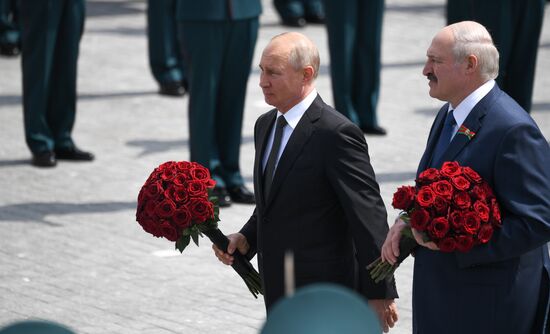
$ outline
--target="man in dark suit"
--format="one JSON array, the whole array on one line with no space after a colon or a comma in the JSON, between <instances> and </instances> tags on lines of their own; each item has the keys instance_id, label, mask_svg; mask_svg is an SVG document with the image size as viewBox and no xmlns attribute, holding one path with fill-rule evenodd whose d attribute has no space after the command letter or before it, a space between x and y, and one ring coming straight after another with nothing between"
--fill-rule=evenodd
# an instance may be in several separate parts
<instances>
[{"instance_id":1,"label":"man in dark suit","mask_svg":"<svg viewBox=\"0 0 550 334\"><path fill-rule=\"evenodd\" d=\"M502 227L497 229L488 243L476 246L467 253L441 253L433 242L426 242L415 232L419 246L415 252L413 287L413 333L431 334L478 333L542 334L548 332L543 328L549 312L550 302L548 287L549 283L550 264L547 244L550 238L550 147L532 118L511 98L498 87L494 80L498 74L498 53L487 30L479 23L467 21L445 27L434 38L427 52L427 61L422 73L429 79L430 96L447 102L439 112L431 128L426 149L419 165L418 174L430 167L440 168L444 161L457 161L460 165L471 167L492 187L500 206L502 217ZM398 245L401 231L406 224L399 220L392 226L382 249L382 257L393 264L399 254ZM439 149L444 123L453 124L451 141L445 140L446 149Z\"/></svg>"},{"instance_id":2,"label":"man in dark suit","mask_svg":"<svg viewBox=\"0 0 550 334\"><path fill-rule=\"evenodd\" d=\"M75 119L76 109L76 100L77 66L80 40L83 30L85 15L85 0L46 0L42 1L20 0L20 10L22 37L23 106L26 142L33 155L32 164L39 167L54 167L59 159L78 161L90 161L94 159L93 154L78 149L73 142L71 134Z\"/></svg>"},{"instance_id":3,"label":"man in dark suit","mask_svg":"<svg viewBox=\"0 0 550 334\"><path fill-rule=\"evenodd\" d=\"M254 183L257 204L254 213L239 233L229 235L230 243L227 254L214 247L217 256L226 264L231 264L233 251L238 248L240 252L249 256L256 254L263 283L265 301L268 312L275 302L284 296L283 259L285 251L292 251L295 259L295 279L297 287L318 282L331 282L354 288L367 299L382 320L382 327L392 327L397 315L393 298L397 297L393 277L377 284L370 279L365 267L379 256L379 250L387 231L386 212L369 158L367 146L362 131L346 118L324 103L314 88L314 80L318 73L319 59L317 48L309 39L299 33L286 33L273 38L263 52L260 64L261 75L260 83L266 102L276 108L261 116L255 124L255 149Z\"/></svg>"},{"instance_id":4,"label":"man in dark suit","mask_svg":"<svg viewBox=\"0 0 550 334\"><path fill-rule=\"evenodd\" d=\"M499 75L496 81L500 87L528 112L531 110L532 96L535 74L536 62L539 45L539 39L543 23L545 2L540 0L447 0L447 24L468 20L476 21L485 26L491 34L499 51L500 57Z\"/></svg>"},{"instance_id":5,"label":"man in dark suit","mask_svg":"<svg viewBox=\"0 0 550 334\"><path fill-rule=\"evenodd\" d=\"M189 86L189 103L190 159L201 164L209 169L217 185L213 192L218 198L220 206L229 206L232 202L254 204L254 194L246 188L241 174L239 161L242 123L246 91L259 25L258 18L262 10L260 0L178 0L177 9L180 44L186 66Z\"/></svg>"},{"instance_id":6,"label":"man in dark suit","mask_svg":"<svg viewBox=\"0 0 550 334\"><path fill-rule=\"evenodd\" d=\"M170 96L182 96L186 93L188 84L185 74L184 62L179 48L179 44L177 36L177 27L176 16L177 0L148 0L147 5L147 30L149 62L152 73L159 86L159 94Z\"/></svg>"},{"instance_id":7,"label":"man in dark suit","mask_svg":"<svg viewBox=\"0 0 550 334\"><path fill-rule=\"evenodd\" d=\"M329 44L332 86L335 108L362 129L364 133L371 135L385 135L387 131L378 124L377 109L380 87L381 55L382 30L384 10L384 0L324 0L326 12L326 25Z\"/></svg>"}]
</instances>

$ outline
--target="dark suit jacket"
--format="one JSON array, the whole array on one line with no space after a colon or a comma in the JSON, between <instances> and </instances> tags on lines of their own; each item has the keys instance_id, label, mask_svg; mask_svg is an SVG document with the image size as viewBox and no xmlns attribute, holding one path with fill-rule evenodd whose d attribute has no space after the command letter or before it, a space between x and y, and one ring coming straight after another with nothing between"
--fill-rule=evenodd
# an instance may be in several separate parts
<instances>
[{"instance_id":1,"label":"dark suit jacket","mask_svg":"<svg viewBox=\"0 0 550 334\"><path fill-rule=\"evenodd\" d=\"M261 13L262 9L260 0L178 0L177 13L177 19L181 21L213 21L236 20L249 19L258 17Z\"/></svg>"},{"instance_id":2,"label":"dark suit jacket","mask_svg":"<svg viewBox=\"0 0 550 334\"><path fill-rule=\"evenodd\" d=\"M457 133L440 161L431 166L439 168L443 161L456 161L477 171L492 187L500 204L503 220L502 228L496 231L488 244L477 246L468 253L441 253L422 248L416 251L413 286L413 332L425 334L456 333L508 333L512 334L543 333L542 320L547 315L549 303L548 282L550 267L547 244L550 239L550 150L549 145L532 119L517 103L496 86L476 105L466 119L463 125L476 134L470 141L467 136ZM442 127L447 109L445 105L436 117L429 136L427 147L419 166L418 173L428 168L430 157Z\"/></svg>"},{"instance_id":3,"label":"dark suit jacket","mask_svg":"<svg viewBox=\"0 0 550 334\"><path fill-rule=\"evenodd\" d=\"M362 132L346 118L327 105L317 96L294 130L277 166L269 198L263 200L262 161L268 136L276 118L276 110L272 110L258 118L255 127L255 153L254 180L257 205L254 213L241 231L247 238L254 252L258 254L258 262L264 285L264 295L267 308L284 295L283 260L285 250L293 250L295 260L295 278L297 287L316 282L332 282L355 288L367 298L393 298L397 296L393 279L375 285L368 275L365 266L380 255L379 250L388 231L385 209L369 158L367 146Z\"/></svg>"}]
</instances>

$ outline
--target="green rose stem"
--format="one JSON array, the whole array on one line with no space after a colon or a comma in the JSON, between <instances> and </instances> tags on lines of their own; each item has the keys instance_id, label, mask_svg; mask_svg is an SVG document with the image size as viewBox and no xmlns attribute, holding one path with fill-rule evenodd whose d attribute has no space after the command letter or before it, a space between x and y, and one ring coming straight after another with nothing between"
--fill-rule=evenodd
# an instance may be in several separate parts
<instances>
[{"instance_id":1,"label":"green rose stem","mask_svg":"<svg viewBox=\"0 0 550 334\"><path fill-rule=\"evenodd\" d=\"M235 271L239 274L246 284L249 290L256 299L258 294L263 294L263 291L261 283L260 275L247 259L237 249L233 254L234 260L232 266ZM227 252L227 248L230 240L218 229L215 229L210 229L202 231L218 248Z\"/></svg>"},{"instance_id":2,"label":"green rose stem","mask_svg":"<svg viewBox=\"0 0 550 334\"><path fill-rule=\"evenodd\" d=\"M401 232L402 236L399 243L399 247L400 253L397 259L395 264L393 265L388 262L384 262L380 257L371 263L366 267L372 279L377 283L393 275L395 271L399 266L412 252L418 245L412 234L410 226L406 226ZM408 219L402 216L402 219L408 223Z\"/></svg>"}]
</instances>

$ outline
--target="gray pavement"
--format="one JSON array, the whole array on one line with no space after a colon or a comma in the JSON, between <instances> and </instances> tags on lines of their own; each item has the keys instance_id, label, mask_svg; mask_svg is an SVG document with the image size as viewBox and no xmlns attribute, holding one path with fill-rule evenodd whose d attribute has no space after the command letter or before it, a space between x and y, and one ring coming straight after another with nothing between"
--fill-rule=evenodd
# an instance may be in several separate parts
<instances>
[{"instance_id":1,"label":"gray pavement","mask_svg":"<svg viewBox=\"0 0 550 334\"><path fill-rule=\"evenodd\" d=\"M29 165L30 155L24 142L22 119L20 59L0 58L0 222L0 326L22 319L37 318L62 322L79 333L257 333L266 317L262 301L253 299L237 275L214 258L208 240L202 239L200 247L190 245L182 255L174 251L171 242L145 234L134 220L137 193L152 169L165 160L188 160L187 98L169 98L159 96L147 64L145 25L145 1L87 1L88 13L79 64L79 94L77 120L73 134L77 144L96 153L98 159L92 163L60 163L56 169L37 169ZM427 84L421 73L426 49L432 37L444 24L444 0L388 0L383 36L383 64L381 97L379 107L380 123L390 131L384 138L367 137L372 160L389 214L390 224L398 213L390 207L392 192L401 184L412 184L417 163L423 150L431 121L441 103L429 97ZM550 137L550 14L547 9L541 40L532 114L546 137ZM256 118L268 109L258 86L259 73L255 65L249 81L244 124L241 163L246 181L252 186L253 144L253 125ZM396 274L400 296L398 303L401 318L392 333L411 333L411 299L412 259L407 259ZM301 30L318 44L323 60L317 89L327 102L332 103L326 34L323 26L310 26ZM255 59L257 65L261 51L272 36L283 31L269 0L263 0L264 8ZM220 227L226 234L239 229L252 212L253 206L236 205L222 210Z\"/></svg>"}]
</instances>

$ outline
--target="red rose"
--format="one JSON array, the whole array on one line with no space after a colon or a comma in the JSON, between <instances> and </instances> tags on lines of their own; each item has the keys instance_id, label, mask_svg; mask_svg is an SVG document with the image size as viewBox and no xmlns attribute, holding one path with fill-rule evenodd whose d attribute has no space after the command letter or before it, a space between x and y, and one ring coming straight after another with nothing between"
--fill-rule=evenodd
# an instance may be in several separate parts
<instances>
[{"instance_id":1,"label":"red rose","mask_svg":"<svg viewBox=\"0 0 550 334\"><path fill-rule=\"evenodd\" d=\"M398 188L396 192L394 193L392 202L392 206L397 209L406 210L413 204L415 195L415 188L411 186L403 186Z\"/></svg>"},{"instance_id":2,"label":"red rose","mask_svg":"<svg viewBox=\"0 0 550 334\"><path fill-rule=\"evenodd\" d=\"M452 185L449 181L443 180L442 181L438 181L433 183L431 186L435 193L440 196L448 200L452 198L453 191L453 187Z\"/></svg>"},{"instance_id":3,"label":"red rose","mask_svg":"<svg viewBox=\"0 0 550 334\"><path fill-rule=\"evenodd\" d=\"M210 174L208 169L200 165L197 164L190 168L190 174L192 178L192 179L201 181L206 182L209 178L210 180Z\"/></svg>"},{"instance_id":4,"label":"red rose","mask_svg":"<svg viewBox=\"0 0 550 334\"><path fill-rule=\"evenodd\" d=\"M451 252L455 250L456 248L456 241L451 237L446 237L441 240L437 244L440 250L444 252Z\"/></svg>"},{"instance_id":5,"label":"red rose","mask_svg":"<svg viewBox=\"0 0 550 334\"><path fill-rule=\"evenodd\" d=\"M147 197L155 198L156 197L164 191L162 184L160 181L155 181L157 182L153 182L147 185L145 192L146 192Z\"/></svg>"},{"instance_id":6,"label":"red rose","mask_svg":"<svg viewBox=\"0 0 550 334\"><path fill-rule=\"evenodd\" d=\"M475 185L471 191L471 193L474 199L479 199L477 200L485 201L487 198L486 190L480 185Z\"/></svg>"},{"instance_id":7,"label":"red rose","mask_svg":"<svg viewBox=\"0 0 550 334\"><path fill-rule=\"evenodd\" d=\"M478 234L478 238L481 243L486 243L491 239L493 232L493 227L489 224L483 224L480 229Z\"/></svg>"},{"instance_id":8,"label":"red rose","mask_svg":"<svg viewBox=\"0 0 550 334\"><path fill-rule=\"evenodd\" d=\"M479 217L476 212L467 212L464 216L464 224L463 228L465 232L472 235L477 233L480 227L481 222Z\"/></svg>"},{"instance_id":9,"label":"red rose","mask_svg":"<svg viewBox=\"0 0 550 334\"><path fill-rule=\"evenodd\" d=\"M164 221L161 225L160 227L162 231L163 236L167 239L174 242L177 241L178 237L178 233L176 229L168 222Z\"/></svg>"},{"instance_id":10,"label":"red rose","mask_svg":"<svg viewBox=\"0 0 550 334\"><path fill-rule=\"evenodd\" d=\"M483 222L488 222L489 220L490 212L490 208L484 203L480 201L476 201L473 206L474 210L479 217Z\"/></svg>"},{"instance_id":11,"label":"red rose","mask_svg":"<svg viewBox=\"0 0 550 334\"><path fill-rule=\"evenodd\" d=\"M160 175L162 180L169 181L173 179L175 177L176 173L176 172L175 168L164 168L162 171L161 175Z\"/></svg>"},{"instance_id":12,"label":"red rose","mask_svg":"<svg viewBox=\"0 0 550 334\"><path fill-rule=\"evenodd\" d=\"M200 181L196 180L192 180L188 182L187 187L188 195L191 197L203 197L207 196L206 187L204 183Z\"/></svg>"},{"instance_id":13,"label":"red rose","mask_svg":"<svg viewBox=\"0 0 550 334\"><path fill-rule=\"evenodd\" d=\"M152 217L156 217L156 207L158 203L155 201L151 199L147 201L147 202L145 205L145 211L147 214L148 215Z\"/></svg>"},{"instance_id":14,"label":"red rose","mask_svg":"<svg viewBox=\"0 0 550 334\"><path fill-rule=\"evenodd\" d=\"M468 235L460 235L456 237L456 248L458 251L465 252L469 251L473 246L474 244L474 240L472 236Z\"/></svg>"},{"instance_id":15,"label":"red rose","mask_svg":"<svg viewBox=\"0 0 550 334\"><path fill-rule=\"evenodd\" d=\"M481 176L471 168L469 167L463 167L462 170L463 174L467 176L472 182L476 183L480 183L482 180Z\"/></svg>"},{"instance_id":16,"label":"red rose","mask_svg":"<svg viewBox=\"0 0 550 334\"><path fill-rule=\"evenodd\" d=\"M467 209L469 208L471 204L471 200L469 195L465 192L461 191L462 192L457 192L454 196L453 201L456 206L461 209Z\"/></svg>"},{"instance_id":17,"label":"red rose","mask_svg":"<svg viewBox=\"0 0 550 334\"><path fill-rule=\"evenodd\" d=\"M172 199L177 202L178 205L182 205L185 204L188 200L189 199L188 195L187 190L185 187L181 186L178 186L174 187L173 195Z\"/></svg>"},{"instance_id":18,"label":"red rose","mask_svg":"<svg viewBox=\"0 0 550 334\"><path fill-rule=\"evenodd\" d=\"M155 209L155 213L160 217L164 218L168 218L172 216L176 210L176 206L174 202L172 200L168 199L164 199L164 200L156 205Z\"/></svg>"},{"instance_id":19,"label":"red rose","mask_svg":"<svg viewBox=\"0 0 550 334\"><path fill-rule=\"evenodd\" d=\"M488 183L484 182L480 184L480 188L481 187L483 192L486 196L486 199L491 199L495 197L492 189L489 185Z\"/></svg>"},{"instance_id":20,"label":"red rose","mask_svg":"<svg viewBox=\"0 0 550 334\"><path fill-rule=\"evenodd\" d=\"M180 161L176 163L176 168L181 171L186 171L193 167L195 163L190 162L186 161Z\"/></svg>"},{"instance_id":21,"label":"red rose","mask_svg":"<svg viewBox=\"0 0 550 334\"><path fill-rule=\"evenodd\" d=\"M431 183L438 180L440 178L440 174L438 170L434 168L429 168L421 173L417 181L418 182L422 184Z\"/></svg>"},{"instance_id":22,"label":"red rose","mask_svg":"<svg viewBox=\"0 0 550 334\"><path fill-rule=\"evenodd\" d=\"M455 161L451 161L453 162L447 162L443 163L443 164L440 171L441 175L446 176L450 178L461 174L461 170L460 165Z\"/></svg>"},{"instance_id":23,"label":"red rose","mask_svg":"<svg viewBox=\"0 0 550 334\"><path fill-rule=\"evenodd\" d=\"M457 211L452 211L449 217L449 221L451 225L451 227L455 230L460 231L462 230L465 223L463 214L462 213Z\"/></svg>"},{"instance_id":24,"label":"red rose","mask_svg":"<svg viewBox=\"0 0 550 334\"><path fill-rule=\"evenodd\" d=\"M438 217L434 219L433 219L429 226L428 227L428 231L430 235L432 238L437 240L442 238L446 235L449 230L449 224L446 218L442 217Z\"/></svg>"},{"instance_id":25,"label":"red rose","mask_svg":"<svg viewBox=\"0 0 550 334\"><path fill-rule=\"evenodd\" d=\"M180 173L178 173L172 180L175 185L180 186L185 186L189 177L189 176L182 172Z\"/></svg>"},{"instance_id":26,"label":"red rose","mask_svg":"<svg viewBox=\"0 0 550 334\"><path fill-rule=\"evenodd\" d=\"M421 208L418 208L411 212L410 217L410 221L411 227L417 229L415 230L423 231L426 229L427 225L430 220L430 215L428 211Z\"/></svg>"},{"instance_id":27,"label":"red rose","mask_svg":"<svg viewBox=\"0 0 550 334\"><path fill-rule=\"evenodd\" d=\"M188 209L185 206L180 208L174 213L173 220L176 225L183 229L184 229L190 226L192 221L192 216Z\"/></svg>"},{"instance_id":28,"label":"red rose","mask_svg":"<svg viewBox=\"0 0 550 334\"><path fill-rule=\"evenodd\" d=\"M428 207L433 204L435 197L435 195L432 189L428 186L423 186L418 192L416 200L420 205L424 207Z\"/></svg>"},{"instance_id":29,"label":"red rose","mask_svg":"<svg viewBox=\"0 0 550 334\"><path fill-rule=\"evenodd\" d=\"M189 207L192 215L194 219L197 223L201 223L214 216L213 205L210 201L202 199L192 199Z\"/></svg>"},{"instance_id":30,"label":"red rose","mask_svg":"<svg viewBox=\"0 0 550 334\"><path fill-rule=\"evenodd\" d=\"M442 197L438 196L436 196L434 200L433 206L438 214L447 216L447 210L448 212L449 203L447 200Z\"/></svg>"},{"instance_id":31,"label":"red rose","mask_svg":"<svg viewBox=\"0 0 550 334\"><path fill-rule=\"evenodd\" d=\"M452 183L455 187L456 188L460 190L466 190L470 187L470 183L465 177L458 175L460 176L455 176L451 178L451 181Z\"/></svg>"},{"instance_id":32,"label":"red rose","mask_svg":"<svg viewBox=\"0 0 550 334\"><path fill-rule=\"evenodd\" d=\"M491 201L491 223L495 226L501 226L502 222L500 209L497 201L493 198Z\"/></svg>"},{"instance_id":33,"label":"red rose","mask_svg":"<svg viewBox=\"0 0 550 334\"><path fill-rule=\"evenodd\" d=\"M148 218L141 218L141 219L137 221L141 223L140 224L145 231L151 234L156 237L163 237L163 233L161 228L160 225L155 223L152 219Z\"/></svg>"}]
</instances>

